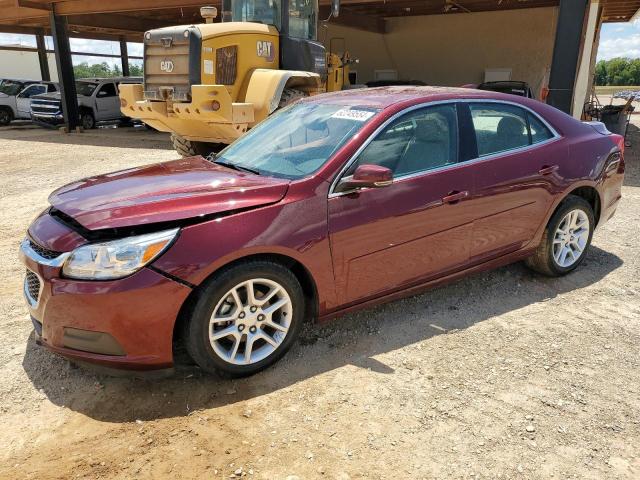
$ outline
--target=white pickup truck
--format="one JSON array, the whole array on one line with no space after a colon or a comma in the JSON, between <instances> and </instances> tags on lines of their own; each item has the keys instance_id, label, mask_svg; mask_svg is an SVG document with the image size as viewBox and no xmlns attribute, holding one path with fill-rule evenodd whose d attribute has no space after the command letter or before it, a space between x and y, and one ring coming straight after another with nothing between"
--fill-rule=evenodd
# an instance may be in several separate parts
<instances>
[{"instance_id":1,"label":"white pickup truck","mask_svg":"<svg viewBox=\"0 0 640 480\"><path fill-rule=\"evenodd\" d=\"M59 92L58 84L54 82L45 82L29 80L4 79L0 85L0 125L7 125L12 121L18 119L31 119L30 111L31 97L46 93Z\"/></svg>"},{"instance_id":2,"label":"white pickup truck","mask_svg":"<svg viewBox=\"0 0 640 480\"><path fill-rule=\"evenodd\" d=\"M86 130L94 128L101 122L128 121L127 117L122 114L119 96L119 85L123 83L139 83L143 79L136 77L119 77L117 78L84 78L76 81L77 99L81 126ZM64 123L61 98L58 92L36 95L31 103L31 118L34 123L44 126L55 126Z\"/></svg>"}]
</instances>

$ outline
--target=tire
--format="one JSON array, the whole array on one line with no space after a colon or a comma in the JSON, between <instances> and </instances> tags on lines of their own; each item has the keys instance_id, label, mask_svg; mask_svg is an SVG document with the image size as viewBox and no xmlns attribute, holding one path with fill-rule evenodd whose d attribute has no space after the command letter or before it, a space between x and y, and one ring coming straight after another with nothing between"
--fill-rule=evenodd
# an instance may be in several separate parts
<instances>
[{"instance_id":1,"label":"tire","mask_svg":"<svg viewBox=\"0 0 640 480\"><path fill-rule=\"evenodd\" d=\"M559 206L550 219L545 230L540 244L533 255L525 260L525 264L534 271L549 276L554 277L566 275L578 267L585 257L591 242L595 225L594 213L590 204L583 198L570 194ZM574 217L578 226L586 218L588 225L580 229L574 228L570 230L572 226L564 222L570 222L569 213L577 212ZM572 251L570 259L568 252L563 255L562 248L567 248ZM571 233L563 233L559 230L561 227ZM579 242L582 250L578 251ZM565 247L566 240L570 242Z\"/></svg>"},{"instance_id":2,"label":"tire","mask_svg":"<svg viewBox=\"0 0 640 480\"><path fill-rule=\"evenodd\" d=\"M308 96L308 94L302 91L296 89L286 88L283 91L279 102L278 109L284 108L286 106L300 99Z\"/></svg>"},{"instance_id":3,"label":"tire","mask_svg":"<svg viewBox=\"0 0 640 480\"><path fill-rule=\"evenodd\" d=\"M216 274L205 283L191 311L183 333L183 337L187 351L193 360L205 371L210 373L219 372L235 377L252 375L272 365L286 353L298 337L305 315L305 299L301 286L294 274L281 264L264 260L244 262ZM252 279L257 298L254 303L249 300L246 282ZM274 294L263 305L258 295L270 294ZM210 339L209 331L219 334L219 339ZM250 338L252 347L247 361L247 354ZM215 317L223 319L210 323ZM273 312L269 313L269 306L274 308ZM265 334L271 339L267 343ZM275 303L282 305L275 309ZM277 324L277 329L271 326Z\"/></svg>"},{"instance_id":4,"label":"tire","mask_svg":"<svg viewBox=\"0 0 640 480\"><path fill-rule=\"evenodd\" d=\"M205 158L211 154L216 153L226 146L226 145L218 143L191 141L184 138L176 134L171 134L171 141L175 150L183 157L189 157L201 155Z\"/></svg>"},{"instance_id":5,"label":"tire","mask_svg":"<svg viewBox=\"0 0 640 480\"><path fill-rule=\"evenodd\" d=\"M86 130L90 130L95 128L96 126L95 118L91 112L87 111L83 111L80 115L80 123L83 129Z\"/></svg>"},{"instance_id":6,"label":"tire","mask_svg":"<svg viewBox=\"0 0 640 480\"><path fill-rule=\"evenodd\" d=\"M6 108L2 108L1 110L0 108L0 126L5 126L9 124L13 119L13 113L10 109Z\"/></svg>"}]
</instances>

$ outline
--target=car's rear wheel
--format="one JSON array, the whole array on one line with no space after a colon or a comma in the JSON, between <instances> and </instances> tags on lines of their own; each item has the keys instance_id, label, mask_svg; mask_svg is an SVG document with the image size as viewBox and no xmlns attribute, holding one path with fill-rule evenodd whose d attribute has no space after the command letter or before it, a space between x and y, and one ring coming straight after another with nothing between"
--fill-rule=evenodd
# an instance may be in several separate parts
<instances>
[{"instance_id":1,"label":"car's rear wheel","mask_svg":"<svg viewBox=\"0 0 640 480\"><path fill-rule=\"evenodd\" d=\"M0 110L0 126L5 126L9 124L13 119L13 115L11 110L7 108L3 108L1 109Z\"/></svg>"},{"instance_id":2,"label":"car's rear wheel","mask_svg":"<svg viewBox=\"0 0 640 480\"><path fill-rule=\"evenodd\" d=\"M576 268L583 260L590 245L595 225L594 213L590 204L581 197L569 195L558 208L551 218L546 228L541 242L533 256L529 257L525 262L529 267L538 272L550 276L559 276L567 274Z\"/></svg>"},{"instance_id":3,"label":"car's rear wheel","mask_svg":"<svg viewBox=\"0 0 640 480\"><path fill-rule=\"evenodd\" d=\"M304 321L305 301L301 286L293 273L282 265L269 261L249 261L235 266L210 279L204 287L192 311L185 333L186 348L193 359L202 369L209 372L220 371L233 376L244 376L256 373L272 364L284 355L294 342Z\"/></svg>"}]
</instances>

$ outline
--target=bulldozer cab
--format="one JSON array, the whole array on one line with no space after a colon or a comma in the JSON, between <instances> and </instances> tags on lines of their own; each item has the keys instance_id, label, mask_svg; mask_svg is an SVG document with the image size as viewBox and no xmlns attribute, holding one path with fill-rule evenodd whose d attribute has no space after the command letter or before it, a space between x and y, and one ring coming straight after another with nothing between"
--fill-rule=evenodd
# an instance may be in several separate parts
<instances>
[{"instance_id":1,"label":"bulldozer cab","mask_svg":"<svg viewBox=\"0 0 640 480\"><path fill-rule=\"evenodd\" d=\"M323 79L327 76L326 53L325 47L317 41L318 15L318 0L223 0L222 22L249 22L260 23L273 26L278 30L280 38L279 62L281 69L311 72L319 74Z\"/></svg>"}]
</instances>

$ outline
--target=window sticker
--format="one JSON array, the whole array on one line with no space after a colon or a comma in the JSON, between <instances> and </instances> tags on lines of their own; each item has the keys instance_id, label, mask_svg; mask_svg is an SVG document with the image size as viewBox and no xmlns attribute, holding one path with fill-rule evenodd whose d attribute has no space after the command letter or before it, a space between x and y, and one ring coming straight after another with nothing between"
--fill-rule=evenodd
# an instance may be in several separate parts
<instances>
[{"instance_id":1,"label":"window sticker","mask_svg":"<svg viewBox=\"0 0 640 480\"><path fill-rule=\"evenodd\" d=\"M352 120L363 122L367 120L377 113L373 111L364 110L350 109L344 108L346 109L341 109L332 114L331 118L343 119Z\"/></svg>"},{"instance_id":2,"label":"window sticker","mask_svg":"<svg viewBox=\"0 0 640 480\"><path fill-rule=\"evenodd\" d=\"M213 74L214 72L214 62L211 60L204 60L204 68L205 74Z\"/></svg>"}]
</instances>

